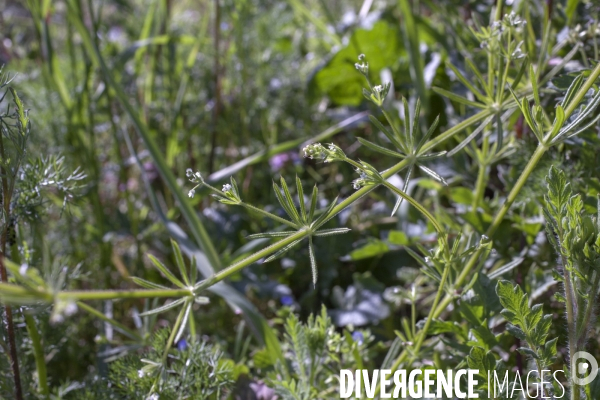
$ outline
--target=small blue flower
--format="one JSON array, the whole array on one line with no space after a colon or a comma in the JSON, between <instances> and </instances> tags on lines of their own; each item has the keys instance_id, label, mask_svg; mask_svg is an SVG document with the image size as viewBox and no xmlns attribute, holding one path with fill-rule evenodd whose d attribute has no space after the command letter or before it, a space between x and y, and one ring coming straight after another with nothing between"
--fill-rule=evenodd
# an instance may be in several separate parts
<instances>
[{"instance_id":1,"label":"small blue flower","mask_svg":"<svg viewBox=\"0 0 600 400\"><path fill-rule=\"evenodd\" d=\"M352 339L360 345L362 344L364 340L364 336L361 332L357 331L354 331L351 336L352 336Z\"/></svg>"},{"instance_id":2,"label":"small blue flower","mask_svg":"<svg viewBox=\"0 0 600 400\"><path fill-rule=\"evenodd\" d=\"M285 296L281 296L280 300L282 305L286 306L290 306L294 304L294 300L292 296L288 295L283 295Z\"/></svg>"},{"instance_id":3,"label":"small blue flower","mask_svg":"<svg viewBox=\"0 0 600 400\"><path fill-rule=\"evenodd\" d=\"M179 351L184 351L187 347L187 341L184 339L180 339L177 343L177 347Z\"/></svg>"}]
</instances>

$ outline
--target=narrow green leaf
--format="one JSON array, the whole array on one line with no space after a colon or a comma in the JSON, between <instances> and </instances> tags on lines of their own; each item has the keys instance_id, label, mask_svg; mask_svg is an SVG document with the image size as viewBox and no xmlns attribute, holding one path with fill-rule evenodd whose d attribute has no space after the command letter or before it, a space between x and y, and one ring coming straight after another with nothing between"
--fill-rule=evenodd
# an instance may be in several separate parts
<instances>
[{"instance_id":1,"label":"narrow green leaf","mask_svg":"<svg viewBox=\"0 0 600 400\"><path fill-rule=\"evenodd\" d=\"M404 121L403 119L404 127L404 135L406 139L407 145L407 151L411 151L413 148L413 146L411 134L411 130L410 111L408 102L406 98L402 96L402 100L404 112Z\"/></svg>"},{"instance_id":2,"label":"narrow green leaf","mask_svg":"<svg viewBox=\"0 0 600 400\"><path fill-rule=\"evenodd\" d=\"M556 108L556 114L555 118L549 138L552 139L558 134L564 123L565 119L565 115L563 107L559 104Z\"/></svg>"},{"instance_id":3,"label":"narrow green leaf","mask_svg":"<svg viewBox=\"0 0 600 400\"><path fill-rule=\"evenodd\" d=\"M539 95L539 89L536 75L534 69L533 64L529 64L529 74L530 80L532 87L533 94L535 102L536 105L541 106L541 103Z\"/></svg>"},{"instance_id":4,"label":"narrow green leaf","mask_svg":"<svg viewBox=\"0 0 600 400\"><path fill-rule=\"evenodd\" d=\"M168 290L169 288L168 287L157 284L138 277L131 277L130 279L135 283L140 286L147 289L164 289Z\"/></svg>"},{"instance_id":5,"label":"narrow green leaf","mask_svg":"<svg viewBox=\"0 0 600 400\"><path fill-rule=\"evenodd\" d=\"M185 330L187 323L192 307L193 302L188 300L183 310L182 308L183 317L182 317L178 331L174 339L174 343L177 343L179 341Z\"/></svg>"},{"instance_id":6,"label":"narrow green leaf","mask_svg":"<svg viewBox=\"0 0 600 400\"><path fill-rule=\"evenodd\" d=\"M408 166L407 173L405 177L403 186L402 191L406 194L414 165L412 164ZM392 211L391 216L395 215L395 214L401 205L404 199L402 196L398 196L396 202Z\"/></svg>"},{"instance_id":7,"label":"narrow green leaf","mask_svg":"<svg viewBox=\"0 0 600 400\"><path fill-rule=\"evenodd\" d=\"M479 83L486 93L488 98L493 98L493 94L490 91L486 81L481 73L470 58L465 56L464 60L466 64L476 77L479 82Z\"/></svg>"},{"instance_id":8,"label":"narrow green leaf","mask_svg":"<svg viewBox=\"0 0 600 400\"><path fill-rule=\"evenodd\" d=\"M312 236L309 236L309 256L311 265L312 275L313 284L316 288L316 284L318 275L316 260L314 253L312 238Z\"/></svg>"},{"instance_id":9,"label":"narrow green leaf","mask_svg":"<svg viewBox=\"0 0 600 400\"><path fill-rule=\"evenodd\" d=\"M567 108L570 104L574 98L576 94L580 89L583 84L584 78L584 74L582 73L576 77L568 88L563 99L562 104L563 108Z\"/></svg>"},{"instance_id":10,"label":"narrow green leaf","mask_svg":"<svg viewBox=\"0 0 600 400\"><path fill-rule=\"evenodd\" d=\"M487 107L485 104L473 101L458 95L454 93L438 87L433 87L432 89L433 91L458 103L469 106L481 109L485 109Z\"/></svg>"},{"instance_id":11,"label":"narrow green leaf","mask_svg":"<svg viewBox=\"0 0 600 400\"><path fill-rule=\"evenodd\" d=\"M407 150L402 142L397 137L384 127L378 119L372 115L369 115L369 118L372 123L390 140L395 147L406 153L408 151Z\"/></svg>"},{"instance_id":12,"label":"narrow green leaf","mask_svg":"<svg viewBox=\"0 0 600 400\"><path fill-rule=\"evenodd\" d=\"M316 183L313 188L311 199L310 212L309 210L308 223L312 223L314 216L314 214L318 200L318 189Z\"/></svg>"},{"instance_id":13,"label":"narrow green leaf","mask_svg":"<svg viewBox=\"0 0 600 400\"><path fill-rule=\"evenodd\" d=\"M240 194L237 183L233 177L232 175L230 178L231 185L236 197L236 198L240 199Z\"/></svg>"},{"instance_id":14,"label":"narrow green leaf","mask_svg":"<svg viewBox=\"0 0 600 400\"><path fill-rule=\"evenodd\" d=\"M302 221L307 224L307 218L306 209L303 190L302 183L299 177L296 174L296 182L298 198L299 203L300 207Z\"/></svg>"},{"instance_id":15,"label":"narrow green leaf","mask_svg":"<svg viewBox=\"0 0 600 400\"><path fill-rule=\"evenodd\" d=\"M301 224L300 216L299 215L296 208L292 197L289 191L287 184L282 176L280 179L282 188L284 192L286 201L289 206L289 208L292 212L291 218L297 223Z\"/></svg>"},{"instance_id":16,"label":"narrow green leaf","mask_svg":"<svg viewBox=\"0 0 600 400\"><path fill-rule=\"evenodd\" d=\"M576 10L580 0L567 0L566 6L565 9L565 13L567 17L567 21L568 25L570 25L573 19Z\"/></svg>"},{"instance_id":17,"label":"narrow green leaf","mask_svg":"<svg viewBox=\"0 0 600 400\"><path fill-rule=\"evenodd\" d=\"M418 144L415 150L419 152L422 147L430 138L437 127L439 122L439 115L438 115L426 133L421 139Z\"/></svg>"},{"instance_id":18,"label":"narrow green leaf","mask_svg":"<svg viewBox=\"0 0 600 400\"><path fill-rule=\"evenodd\" d=\"M403 155L399 153L388 149L384 147L380 146L365 139L358 137L357 139L361 144L370 149L376 152L377 152L394 157L400 158L404 158L404 155Z\"/></svg>"},{"instance_id":19,"label":"narrow green leaf","mask_svg":"<svg viewBox=\"0 0 600 400\"><path fill-rule=\"evenodd\" d=\"M451 69L459 80L483 103L486 103L489 98L487 97L476 88L451 62L447 62L447 66Z\"/></svg>"},{"instance_id":20,"label":"narrow green leaf","mask_svg":"<svg viewBox=\"0 0 600 400\"><path fill-rule=\"evenodd\" d=\"M528 64L528 60L526 57L521 64L521 66L517 74L514 78L509 88L515 91L522 78L525 74L526 67Z\"/></svg>"},{"instance_id":21,"label":"narrow green leaf","mask_svg":"<svg viewBox=\"0 0 600 400\"><path fill-rule=\"evenodd\" d=\"M429 175L438 181L447 186L448 185L444 178L440 175L434 171L427 167L418 163L417 165L421 170Z\"/></svg>"},{"instance_id":22,"label":"narrow green leaf","mask_svg":"<svg viewBox=\"0 0 600 400\"><path fill-rule=\"evenodd\" d=\"M315 238L316 237L320 237L337 235L346 233L352 230L348 228L334 228L332 229L327 229L318 231L314 233Z\"/></svg>"},{"instance_id":23,"label":"narrow green leaf","mask_svg":"<svg viewBox=\"0 0 600 400\"><path fill-rule=\"evenodd\" d=\"M187 275L187 273L185 263L179 245L172 238L171 241L172 248L175 254L176 263L179 268L180 274L182 277L184 281L187 286L191 286L192 285Z\"/></svg>"},{"instance_id":24,"label":"narrow green leaf","mask_svg":"<svg viewBox=\"0 0 600 400\"><path fill-rule=\"evenodd\" d=\"M420 114L421 104L420 99L417 99L415 107L415 109L412 120L412 124L410 138L410 145L414 150L414 146L417 138L419 126Z\"/></svg>"},{"instance_id":25,"label":"narrow green leaf","mask_svg":"<svg viewBox=\"0 0 600 400\"><path fill-rule=\"evenodd\" d=\"M289 205L281 191L278 185L273 182L273 188L277 199L280 204L286 213L295 223L299 224L300 222L294 219L294 213L289 207Z\"/></svg>"},{"instance_id":26,"label":"narrow green leaf","mask_svg":"<svg viewBox=\"0 0 600 400\"><path fill-rule=\"evenodd\" d=\"M247 236L247 239L272 238L281 237L286 237L292 234L296 233L296 231L282 231L280 232L269 232L253 234Z\"/></svg>"},{"instance_id":27,"label":"narrow green leaf","mask_svg":"<svg viewBox=\"0 0 600 400\"><path fill-rule=\"evenodd\" d=\"M474 140L477 135L493 120L494 116L495 115L491 115L482 122L477 128L455 147L450 151L448 153L448 158L456 154L466 146L473 140Z\"/></svg>"},{"instance_id":28,"label":"narrow green leaf","mask_svg":"<svg viewBox=\"0 0 600 400\"><path fill-rule=\"evenodd\" d=\"M442 152L438 152L427 154L419 155L418 160L421 161L427 161L436 158L438 158L447 154L449 153L446 151L440 151Z\"/></svg>"},{"instance_id":29,"label":"narrow green leaf","mask_svg":"<svg viewBox=\"0 0 600 400\"><path fill-rule=\"evenodd\" d=\"M330 215L332 211L335 207L337 203L338 197L336 197L328 206L326 209L313 224L316 229L317 229L332 218L333 216L334 215Z\"/></svg>"},{"instance_id":30,"label":"narrow green leaf","mask_svg":"<svg viewBox=\"0 0 600 400\"><path fill-rule=\"evenodd\" d=\"M164 312L172 309L182 304L187 301L187 298L180 298L164 305L145 312L141 313L140 314L141 317L148 316Z\"/></svg>"},{"instance_id":31,"label":"narrow green leaf","mask_svg":"<svg viewBox=\"0 0 600 400\"><path fill-rule=\"evenodd\" d=\"M263 263L267 263L277 259L287 252L288 251L297 245L303 240L299 239L287 245L266 259L265 259Z\"/></svg>"},{"instance_id":32,"label":"narrow green leaf","mask_svg":"<svg viewBox=\"0 0 600 400\"><path fill-rule=\"evenodd\" d=\"M488 273L488 278L492 280L499 278L501 276L506 273L510 271L519 265L524 261L524 257L518 257L512 261L498 268L489 274Z\"/></svg>"},{"instance_id":33,"label":"narrow green leaf","mask_svg":"<svg viewBox=\"0 0 600 400\"><path fill-rule=\"evenodd\" d=\"M165 277L175 285L182 288L183 288L187 287L169 271L166 266L152 255L148 255L148 256L153 263L160 272L162 272Z\"/></svg>"},{"instance_id":34,"label":"narrow green leaf","mask_svg":"<svg viewBox=\"0 0 600 400\"><path fill-rule=\"evenodd\" d=\"M426 268L429 266L428 264L423 257L422 257L417 253L409 247L405 247L404 249L423 267Z\"/></svg>"}]
</instances>

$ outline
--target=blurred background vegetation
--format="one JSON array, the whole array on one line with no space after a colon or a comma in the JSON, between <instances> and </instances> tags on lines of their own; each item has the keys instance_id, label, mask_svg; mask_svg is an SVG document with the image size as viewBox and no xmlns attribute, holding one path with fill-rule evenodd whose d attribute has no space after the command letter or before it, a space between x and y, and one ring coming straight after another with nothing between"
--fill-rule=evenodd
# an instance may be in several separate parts
<instances>
[{"instance_id":1,"label":"blurred background vegetation","mask_svg":"<svg viewBox=\"0 0 600 400\"><path fill-rule=\"evenodd\" d=\"M162 176L147 140L153 141L184 196L191 187L185 172L189 167L217 186L234 176L246 202L280 214L271 180L301 178L306 190L316 183L323 203L352 194L353 169L343 163L321 164L302 157L301 145L314 141L336 142L351 157L362 159L383 170L391 164L355 141L357 135L382 143L367 117L371 106L363 98L364 79L353 67L359 54L367 54L372 82L393 81L389 107L397 117L401 96L423 102L422 118L429 124L439 115L441 132L472 114L470 108L442 97L432 87L468 95L447 61L466 71L465 54L478 65L485 65L486 53L468 27L488 24L494 1L432 0L210 0L18 1L0 0L0 60L30 111L32 126L29 153L32 157L63 156L67 170L81 169L87 177L67 201L52 192L34 218L17 220L17 241L27 248L30 265L65 276L69 288L132 288L131 275L157 282L164 281L145 254L152 254L168 263L175 259L168 238L180 239L189 255L199 250L185 235L190 229L177 197ZM353 232L316 241L319 281L313 286L307 248L300 248L271 263L251 265L229 281L228 289L244 295L237 303L223 293L211 293L211 304L193 306L198 333L237 362L253 358L261 340L250 338L243 352L240 347L253 325L243 303L277 327L292 309L303 319L326 304L334 325L352 330L367 328L374 339L371 356L381 358L410 306L406 293L415 281L418 265L403 248L417 242L429 247L436 235L407 203L391 218L395 197L377 190L336 217L331 226L348 226ZM440 215L456 231L484 232L498 203L537 143L517 112L508 123L516 152L510 157L487 167L484 206L477 212L470 209L480 166L465 152L435 162L435 168L449 183L445 186L418 171L407 192ZM544 175L550 162L568 154L570 176L599 176L597 137L592 131L574 147L563 146L541 163L538 174L502 225L494 245L495 262L509 262L517 255L524 259L514 279L534 289L533 298L552 294L551 271L540 268L553 259L544 240L540 207ZM136 350L108 325L81 310L64 323L53 324L40 317L50 382L56 387L105 373L111 359ZM529 20L526 28L541 40L546 22L551 28L550 46L563 45L548 65L555 67L577 42L580 50L565 66L566 72L587 68L599 52L596 45L598 5L591 1L513 1L504 6ZM189 200L209 234L224 266L265 245L265 240L247 240L245 236L270 229L262 217L220 204L201 190ZM144 334L169 325L169 313L145 325L136 313L151 305L139 299L93 304L103 313ZM591 206L600 188L600 181L593 177L581 188ZM434 288L424 284L414 302L430 303ZM392 182L402 188L403 177L393 176ZM141 133L130 110L134 111L145 132ZM579 30L562 30L566 24Z\"/></svg>"}]
</instances>

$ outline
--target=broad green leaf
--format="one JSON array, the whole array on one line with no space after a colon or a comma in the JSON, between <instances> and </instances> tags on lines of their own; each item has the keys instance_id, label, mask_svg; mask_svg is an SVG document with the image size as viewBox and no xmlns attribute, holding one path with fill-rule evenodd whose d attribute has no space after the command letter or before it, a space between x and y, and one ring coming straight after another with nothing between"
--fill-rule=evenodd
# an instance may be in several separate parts
<instances>
[{"instance_id":1,"label":"broad green leaf","mask_svg":"<svg viewBox=\"0 0 600 400\"><path fill-rule=\"evenodd\" d=\"M521 348L517 348L517 351L523 355L528 356L529 356L535 359L539 359L539 357L537 353L533 350L529 348L525 347L519 347Z\"/></svg>"},{"instance_id":2,"label":"broad green leaf","mask_svg":"<svg viewBox=\"0 0 600 400\"><path fill-rule=\"evenodd\" d=\"M379 240L372 240L367 244L350 252L347 258L354 261L360 260L377 256L379 256L388 252L389 248L386 243Z\"/></svg>"},{"instance_id":3,"label":"broad green leaf","mask_svg":"<svg viewBox=\"0 0 600 400\"><path fill-rule=\"evenodd\" d=\"M409 240L407 236L404 232L395 230L393 230L389 232L387 241L391 244L402 246L408 245L409 244Z\"/></svg>"}]
</instances>

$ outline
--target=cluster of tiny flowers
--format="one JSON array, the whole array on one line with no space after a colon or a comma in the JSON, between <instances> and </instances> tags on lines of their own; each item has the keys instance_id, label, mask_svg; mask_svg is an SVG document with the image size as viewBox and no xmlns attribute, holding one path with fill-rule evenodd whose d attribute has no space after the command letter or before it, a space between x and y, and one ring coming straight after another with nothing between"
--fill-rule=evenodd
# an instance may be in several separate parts
<instances>
[{"instance_id":1,"label":"cluster of tiny flowers","mask_svg":"<svg viewBox=\"0 0 600 400\"><path fill-rule=\"evenodd\" d=\"M514 27L516 28L525 26L527 22L524 20L517 14L514 11L509 14L505 14L503 21L506 26L510 27Z\"/></svg>"},{"instance_id":2,"label":"cluster of tiny flowers","mask_svg":"<svg viewBox=\"0 0 600 400\"><path fill-rule=\"evenodd\" d=\"M303 149L304 157L312 159L324 160L324 162L343 161L346 157L346 156L342 149L337 146L333 144L330 144L325 147L319 143L315 143L308 145Z\"/></svg>"},{"instance_id":3,"label":"cluster of tiny flowers","mask_svg":"<svg viewBox=\"0 0 600 400\"><path fill-rule=\"evenodd\" d=\"M356 191L357 190L369 184L370 183L367 174L363 171L359 169L355 169L360 175L360 177L352 182L353 183L353 187Z\"/></svg>"},{"instance_id":4,"label":"cluster of tiny flowers","mask_svg":"<svg viewBox=\"0 0 600 400\"><path fill-rule=\"evenodd\" d=\"M366 75L368 74L369 64L365 60L365 56L366 55L362 54L358 56L360 63L355 63L355 67L361 74Z\"/></svg>"},{"instance_id":5,"label":"cluster of tiny flowers","mask_svg":"<svg viewBox=\"0 0 600 400\"><path fill-rule=\"evenodd\" d=\"M222 192L224 192L226 194L231 192L232 190L232 186L229 184L225 184L224 186L223 184Z\"/></svg>"},{"instance_id":6,"label":"cluster of tiny flowers","mask_svg":"<svg viewBox=\"0 0 600 400\"><path fill-rule=\"evenodd\" d=\"M188 178L190 182L198 184L195 187L188 192L188 197L193 198L195 194L195 189L199 186L204 183L204 181L199 171L194 173L189 167L186 171L186 175Z\"/></svg>"},{"instance_id":7,"label":"cluster of tiny flowers","mask_svg":"<svg viewBox=\"0 0 600 400\"><path fill-rule=\"evenodd\" d=\"M303 150L304 156L305 158L316 159L325 159L326 157L325 148L319 143L312 143L314 144L307 145Z\"/></svg>"},{"instance_id":8,"label":"cluster of tiny flowers","mask_svg":"<svg viewBox=\"0 0 600 400\"><path fill-rule=\"evenodd\" d=\"M520 59L525 57L527 55L522 51L521 47L523 43L523 41L522 41L517 44L516 49L512 52L511 57L513 59Z\"/></svg>"}]
</instances>

